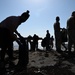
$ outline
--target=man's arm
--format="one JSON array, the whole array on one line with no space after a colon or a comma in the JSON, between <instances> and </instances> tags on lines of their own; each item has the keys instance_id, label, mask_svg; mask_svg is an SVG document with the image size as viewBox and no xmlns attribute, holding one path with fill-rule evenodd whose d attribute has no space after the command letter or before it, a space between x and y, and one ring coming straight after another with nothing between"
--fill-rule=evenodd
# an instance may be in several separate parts
<instances>
[{"instance_id":1,"label":"man's arm","mask_svg":"<svg viewBox=\"0 0 75 75\"><path fill-rule=\"evenodd\" d=\"M19 34L17 30L15 32L19 37L23 37L20 35L20 32Z\"/></svg>"}]
</instances>

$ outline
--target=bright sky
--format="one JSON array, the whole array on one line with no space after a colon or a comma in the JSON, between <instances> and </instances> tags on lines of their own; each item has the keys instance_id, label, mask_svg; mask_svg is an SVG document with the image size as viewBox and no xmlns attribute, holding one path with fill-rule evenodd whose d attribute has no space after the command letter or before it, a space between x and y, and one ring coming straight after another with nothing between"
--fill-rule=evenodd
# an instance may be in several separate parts
<instances>
[{"instance_id":1,"label":"bright sky","mask_svg":"<svg viewBox=\"0 0 75 75\"><path fill-rule=\"evenodd\" d=\"M52 34L50 35L54 35L54 30L53 25L55 21L56 16L59 16L60 18L60 23L61 25L59 26L64 27L66 27L66 23L67 19L71 16L72 11L75 11L75 0L0 0L0 22L6 18L6 17L14 15L15 16L21 15L24 11L29 10L30 12L30 18L25 22L20 25L17 30L18 30L19 34L20 32L22 36L27 37L28 35L32 35L32 37L35 33L36 34L41 37L44 37L46 34L46 30L50 30L48 31Z\"/></svg>"}]
</instances>

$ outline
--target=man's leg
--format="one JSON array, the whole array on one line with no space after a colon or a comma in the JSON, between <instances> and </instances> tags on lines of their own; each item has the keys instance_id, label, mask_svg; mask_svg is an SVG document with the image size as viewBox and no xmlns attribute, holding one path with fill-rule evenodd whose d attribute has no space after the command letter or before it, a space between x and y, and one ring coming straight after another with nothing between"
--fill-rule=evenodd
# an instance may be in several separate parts
<instances>
[{"instance_id":1,"label":"man's leg","mask_svg":"<svg viewBox=\"0 0 75 75\"><path fill-rule=\"evenodd\" d=\"M6 50L7 48L6 47L2 47L1 50L1 61L4 62Z\"/></svg>"},{"instance_id":2,"label":"man's leg","mask_svg":"<svg viewBox=\"0 0 75 75\"><path fill-rule=\"evenodd\" d=\"M71 54L72 42L69 38L68 45L68 54Z\"/></svg>"},{"instance_id":3,"label":"man's leg","mask_svg":"<svg viewBox=\"0 0 75 75\"><path fill-rule=\"evenodd\" d=\"M10 42L8 48L8 50L9 60L12 60L13 58L13 42Z\"/></svg>"}]
</instances>

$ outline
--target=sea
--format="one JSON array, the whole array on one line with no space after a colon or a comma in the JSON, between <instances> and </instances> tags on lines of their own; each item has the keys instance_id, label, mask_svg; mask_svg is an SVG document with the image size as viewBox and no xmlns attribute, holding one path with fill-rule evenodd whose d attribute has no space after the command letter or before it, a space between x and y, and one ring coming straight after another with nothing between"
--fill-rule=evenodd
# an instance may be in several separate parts
<instances>
[{"instance_id":1,"label":"sea","mask_svg":"<svg viewBox=\"0 0 75 75\"><path fill-rule=\"evenodd\" d=\"M19 50L19 46L16 41L15 43L14 41L13 46L14 51L15 50ZM46 48L43 48L41 45L41 41L43 40L39 40L38 43L38 49L42 50L46 50ZM54 41L54 45L52 49L55 50L56 50L55 43ZM61 48L64 52L65 49L61 44ZM67 45L67 41L65 44L66 48L68 44ZM29 46L29 51L30 49L30 44L28 44ZM72 51L74 49L73 47Z\"/></svg>"},{"instance_id":2,"label":"sea","mask_svg":"<svg viewBox=\"0 0 75 75\"><path fill-rule=\"evenodd\" d=\"M13 48L14 50L18 50L19 49L19 45L15 42L13 44ZM46 49L41 46L41 40L39 40L38 43L38 49L42 50ZM28 44L29 46L29 51L30 49L30 44ZM53 48L55 51L55 44Z\"/></svg>"},{"instance_id":3,"label":"sea","mask_svg":"<svg viewBox=\"0 0 75 75\"><path fill-rule=\"evenodd\" d=\"M14 50L18 50L19 49L19 45L15 42L13 44L13 48ZM38 41L38 49L44 50L43 49L43 47L41 45L41 41ZM28 44L29 46L29 51L30 49L30 44Z\"/></svg>"}]
</instances>

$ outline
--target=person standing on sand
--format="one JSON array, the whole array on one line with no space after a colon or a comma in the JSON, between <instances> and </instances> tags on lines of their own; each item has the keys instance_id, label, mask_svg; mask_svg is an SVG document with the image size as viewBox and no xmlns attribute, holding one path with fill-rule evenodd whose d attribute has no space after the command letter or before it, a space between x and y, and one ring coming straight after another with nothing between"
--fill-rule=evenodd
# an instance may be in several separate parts
<instances>
[{"instance_id":1,"label":"person standing on sand","mask_svg":"<svg viewBox=\"0 0 75 75\"><path fill-rule=\"evenodd\" d=\"M38 42L39 36L35 34L34 33L33 40L33 48L34 52L36 50L38 50Z\"/></svg>"},{"instance_id":2,"label":"person standing on sand","mask_svg":"<svg viewBox=\"0 0 75 75\"><path fill-rule=\"evenodd\" d=\"M75 34L74 36L75 32L75 11L73 11L71 16L67 21L67 27L68 39L68 53L71 54L71 50L73 43L74 45L74 52L75 50Z\"/></svg>"},{"instance_id":3,"label":"person standing on sand","mask_svg":"<svg viewBox=\"0 0 75 75\"><path fill-rule=\"evenodd\" d=\"M60 28L61 30L60 25L60 21L59 23L60 19L58 15L56 18L56 22L54 24L54 28L55 40L56 51L59 52L61 52L61 39Z\"/></svg>"},{"instance_id":4,"label":"person standing on sand","mask_svg":"<svg viewBox=\"0 0 75 75\"><path fill-rule=\"evenodd\" d=\"M49 30L45 31L47 32L46 35L46 50L49 51L50 49L50 36L51 36L49 32Z\"/></svg>"},{"instance_id":5,"label":"person standing on sand","mask_svg":"<svg viewBox=\"0 0 75 75\"><path fill-rule=\"evenodd\" d=\"M23 37L18 33L17 29L20 24L24 22L28 19L30 15L29 16L29 12L27 9L27 11L23 13L19 16L10 16L8 17L0 23L0 40L1 54L1 61L4 61L5 55L6 50L8 50L9 59L12 60L13 56L13 52L12 48L13 38L16 42L17 40L17 42L20 46L21 44L18 40L18 39L14 37L14 31L16 34L17 35L20 37Z\"/></svg>"},{"instance_id":6,"label":"person standing on sand","mask_svg":"<svg viewBox=\"0 0 75 75\"><path fill-rule=\"evenodd\" d=\"M53 45L54 37L52 36L51 35L50 40L51 50L53 48L54 44Z\"/></svg>"}]
</instances>

